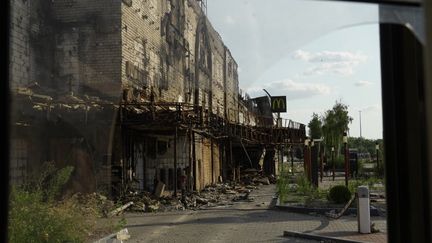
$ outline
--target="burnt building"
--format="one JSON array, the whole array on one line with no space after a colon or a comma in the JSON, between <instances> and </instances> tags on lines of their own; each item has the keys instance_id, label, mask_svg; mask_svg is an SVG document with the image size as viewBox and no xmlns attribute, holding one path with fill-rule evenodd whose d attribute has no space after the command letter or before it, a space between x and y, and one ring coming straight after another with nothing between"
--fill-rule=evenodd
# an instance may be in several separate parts
<instances>
[{"instance_id":1,"label":"burnt building","mask_svg":"<svg viewBox=\"0 0 432 243\"><path fill-rule=\"evenodd\" d=\"M130 186L140 190L152 190L157 182L162 181L168 190L176 190L179 175L185 171L191 179L193 189L199 190L207 185L221 181L238 179L240 168L263 168L268 173L275 173L274 156L282 144L302 144L305 134L304 124L291 123L284 127L276 127L267 97L251 99L239 93L237 63L206 16L201 1L191 0L64 0L49 1L40 0L11 0L11 48L10 77L13 96L11 179L15 183L25 180L28 173L39 168L44 161L52 161L58 166L73 165L75 169L71 189L82 191L106 190L115 193Z\"/></svg>"}]
</instances>

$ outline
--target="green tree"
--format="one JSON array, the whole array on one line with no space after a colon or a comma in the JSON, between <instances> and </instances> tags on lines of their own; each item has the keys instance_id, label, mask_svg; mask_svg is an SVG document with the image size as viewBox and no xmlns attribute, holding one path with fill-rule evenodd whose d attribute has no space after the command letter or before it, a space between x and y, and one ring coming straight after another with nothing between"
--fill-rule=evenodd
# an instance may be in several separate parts
<instances>
[{"instance_id":1,"label":"green tree","mask_svg":"<svg viewBox=\"0 0 432 243\"><path fill-rule=\"evenodd\" d=\"M312 119L308 124L309 132L309 137L313 139L316 138L321 138L322 136L322 122L318 114L314 113L313 112Z\"/></svg>"},{"instance_id":2,"label":"green tree","mask_svg":"<svg viewBox=\"0 0 432 243\"><path fill-rule=\"evenodd\" d=\"M348 115L348 106L339 101L340 102L336 101L335 104L331 110L326 111L324 115L322 120L323 122L322 131L325 139L325 143L328 148L335 146L339 154L341 146L343 134L346 131L348 131L348 125L352 122L353 118Z\"/></svg>"}]
</instances>

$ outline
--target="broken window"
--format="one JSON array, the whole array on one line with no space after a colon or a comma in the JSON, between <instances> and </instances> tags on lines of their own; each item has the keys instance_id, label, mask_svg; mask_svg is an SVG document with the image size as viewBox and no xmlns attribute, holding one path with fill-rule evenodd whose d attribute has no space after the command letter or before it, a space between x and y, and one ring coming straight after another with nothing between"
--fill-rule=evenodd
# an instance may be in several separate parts
<instances>
[{"instance_id":1,"label":"broken window","mask_svg":"<svg viewBox=\"0 0 432 243\"><path fill-rule=\"evenodd\" d=\"M159 88L164 90L168 89L169 70L169 62L167 54L163 55L161 55L160 60L160 73Z\"/></svg>"},{"instance_id":2,"label":"broken window","mask_svg":"<svg viewBox=\"0 0 432 243\"><path fill-rule=\"evenodd\" d=\"M137 66L133 64L129 61L126 61L125 66L126 64L125 70L126 76L130 79L135 80L133 81L138 81L141 85L145 86L147 85L146 80L146 72L142 69L141 69Z\"/></svg>"}]
</instances>

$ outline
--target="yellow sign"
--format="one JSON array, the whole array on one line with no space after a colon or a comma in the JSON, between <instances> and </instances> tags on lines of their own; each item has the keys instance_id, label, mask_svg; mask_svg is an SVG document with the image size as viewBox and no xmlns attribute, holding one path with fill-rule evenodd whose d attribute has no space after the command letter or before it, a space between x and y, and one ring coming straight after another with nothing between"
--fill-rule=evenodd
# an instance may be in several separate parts
<instances>
[{"instance_id":1,"label":"yellow sign","mask_svg":"<svg viewBox=\"0 0 432 243\"><path fill-rule=\"evenodd\" d=\"M285 112L287 111L286 96L272 96L271 99L271 108L272 112Z\"/></svg>"}]
</instances>

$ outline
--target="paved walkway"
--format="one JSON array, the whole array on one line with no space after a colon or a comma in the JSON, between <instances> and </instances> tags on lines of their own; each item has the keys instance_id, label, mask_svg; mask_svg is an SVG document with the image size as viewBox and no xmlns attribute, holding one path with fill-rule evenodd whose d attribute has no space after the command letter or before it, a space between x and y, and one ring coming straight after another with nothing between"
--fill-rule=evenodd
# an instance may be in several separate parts
<instances>
[{"instance_id":1,"label":"paved walkway","mask_svg":"<svg viewBox=\"0 0 432 243\"><path fill-rule=\"evenodd\" d=\"M128 228L131 234L131 239L127 242L317 242L298 239L282 237L284 231L288 230L357 240L371 242L386 242L386 225L385 218L371 218L382 233L363 235L357 233L357 217L346 216L336 220L330 220L325 217L292 213L269 209L273 200L275 189L274 185L269 186L261 186L259 190L256 190L250 195L255 198L255 202L241 202L230 206L196 211L187 211L166 213L144 214L127 214Z\"/></svg>"}]
</instances>

